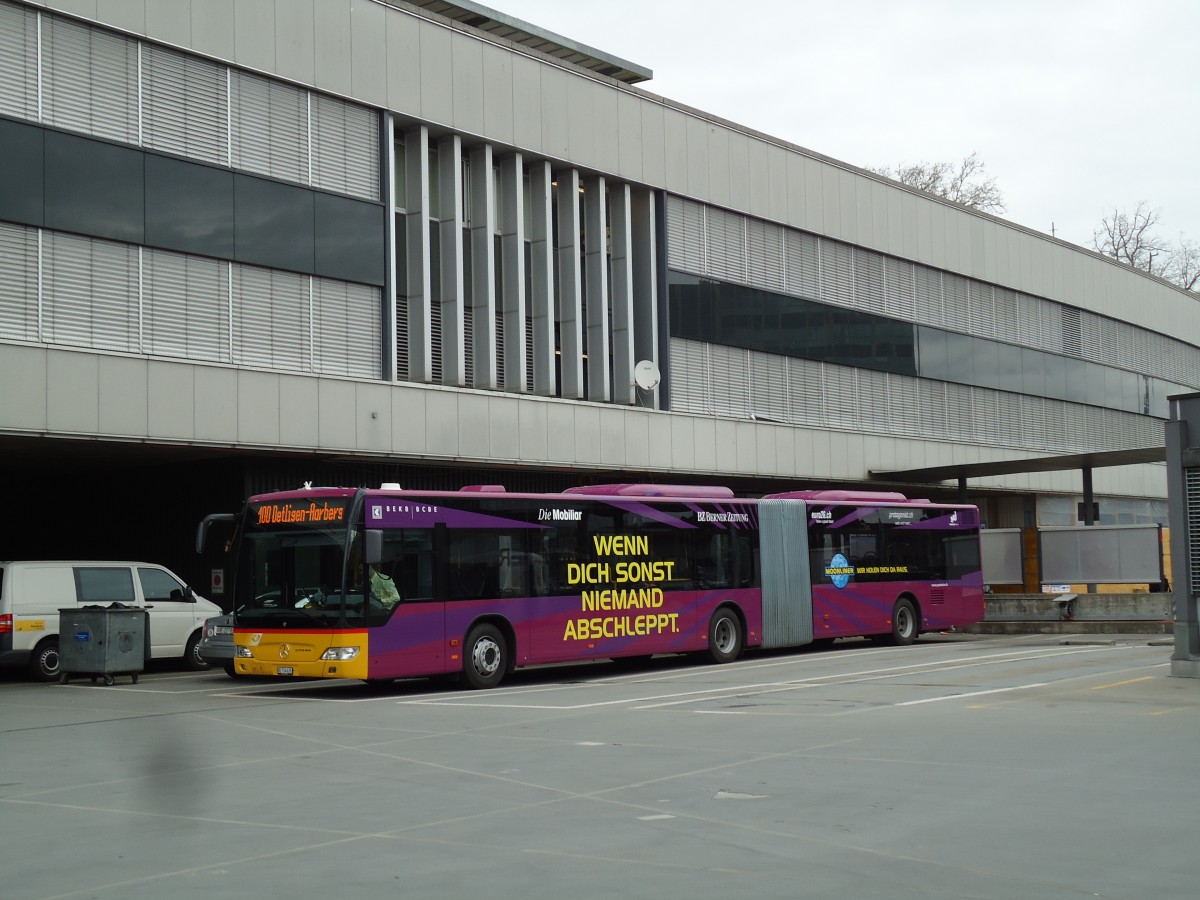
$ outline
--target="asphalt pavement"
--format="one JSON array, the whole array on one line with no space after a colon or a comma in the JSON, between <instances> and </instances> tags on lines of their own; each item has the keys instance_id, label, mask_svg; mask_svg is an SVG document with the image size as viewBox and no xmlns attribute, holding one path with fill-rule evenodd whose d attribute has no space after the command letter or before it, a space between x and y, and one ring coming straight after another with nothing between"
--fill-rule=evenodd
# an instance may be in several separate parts
<instances>
[{"instance_id":1,"label":"asphalt pavement","mask_svg":"<svg viewBox=\"0 0 1200 900\"><path fill-rule=\"evenodd\" d=\"M477 692L426 679L379 687L353 682L270 682L155 668L134 684L35 684L8 675L0 683L0 718L5 774L0 780L0 895L9 900L355 896L361 898L835 897L862 898L1192 898L1200 894L1200 863L1192 830L1200 803L1200 680L1169 677L1171 639L1141 635L928 635L909 648L882 648L865 641L839 641L829 648L752 654L724 667L664 656L636 668L605 663L517 672L496 690Z\"/></svg>"}]
</instances>

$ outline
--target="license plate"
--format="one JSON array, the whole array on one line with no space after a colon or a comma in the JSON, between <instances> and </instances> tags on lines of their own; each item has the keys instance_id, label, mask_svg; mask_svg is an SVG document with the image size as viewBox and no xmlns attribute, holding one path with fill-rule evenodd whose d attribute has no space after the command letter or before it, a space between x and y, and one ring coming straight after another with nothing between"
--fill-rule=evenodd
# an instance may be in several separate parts
<instances>
[{"instance_id":1,"label":"license plate","mask_svg":"<svg viewBox=\"0 0 1200 900\"><path fill-rule=\"evenodd\" d=\"M280 666L277 670L277 674L282 676L285 675L294 675L294 668L289 666Z\"/></svg>"}]
</instances>

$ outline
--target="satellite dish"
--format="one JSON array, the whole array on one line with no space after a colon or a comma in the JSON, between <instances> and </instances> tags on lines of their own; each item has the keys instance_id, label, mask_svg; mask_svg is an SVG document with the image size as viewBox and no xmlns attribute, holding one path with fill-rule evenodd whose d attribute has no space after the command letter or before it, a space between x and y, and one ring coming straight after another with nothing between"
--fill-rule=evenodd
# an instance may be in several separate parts
<instances>
[{"instance_id":1,"label":"satellite dish","mask_svg":"<svg viewBox=\"0 0 1200 900\"><path fill-rule=\"evenodd\" d=\"M634 380L636 385L643 390L649 391L658 386L661 377L657 365L653 362L649 360L641 360L635 365L634 372Z\"/></svg>"}]
</instances>

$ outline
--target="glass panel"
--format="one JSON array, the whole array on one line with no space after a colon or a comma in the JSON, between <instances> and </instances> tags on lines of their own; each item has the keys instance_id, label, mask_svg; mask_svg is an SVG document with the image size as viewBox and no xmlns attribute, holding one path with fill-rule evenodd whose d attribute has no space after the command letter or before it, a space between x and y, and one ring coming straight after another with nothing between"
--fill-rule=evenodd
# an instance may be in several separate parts
<instances>
[{"instance_id":1,"label":"glass panel","mask_svg":"<svg viewBox=\"0 0 1200 900\"><path fill-rule=\"evenodd\" d=\"M141 567L137 569L145 601L172 601L181 602L185 601L184 592L184 586L168 573L159 569Z\"/></svg>"},{"instance_id":2,"label":"glass panel","mask_svg":"<svg viewBox=\"0 0 1200 900\"><path fill-rule=\"evenodd\" d=\"M130 604L135 603L132 574L127 565L117 567L75 567L74 572L77 591L77 599L80 603L105 605L115 602Z\"/></svg>"},{"instance_id":3,"label":"glass panel","mask_svg":"<svg viewBox=\"0 0 1200 900\"><path fill-rule=\"evenodd\" d=\"M40 226L43 222L44 154L42 130L34 127L0 119L0 147L4 148L4 165L0 167L0 220Z\"/></svg>"},{"instance_id":4,"label":"glass panel","mask_svg":"<svg viewBox=\"0 0 1200 900\"><path fill-rule=\"evenodd\" d=\"M140 151L86 138L50 131L45 131L45 224L48 228L109 238L130 243L142 243L144 235L144 186L143 155Z\"/></svg>"},{"instance_id":5,"label":"glass panel","mask_svg":"<svg viewBox=\"0 0 1200 900\"><path fill-rule=\"evenodd\" d=\"M153 246L227 259L233 258L234 250L234 208L233 173L226 171L147 153L145 165L146 179L146 243Z\"/></svg>"},{"instance_id":6,"label":"glass panel","mask_svg":"<svg viewBox=\"0 0 1200 900\"><path fill-rule=\"evenodd\" d=\"M312 272L315 264L314 196L312 191L237 173L234 182L235 216L235 259L245 262L303 272Z\"/></svg>"},{"instance_id":7,"label":"glass panel","mask_svg":"<svg viewBox=\"0 0 1200 900\"><path fill-rule=\"evenodd\" d=\"M386 254L384 208L376 204L320 193L315 194L315 244L316 274L340 279L377 285L384 284Z\"/></svg>"},{"instance_id":8,"label":"glass panel","mask_svg":"<svg viewBox=\"0 0 1200 900\"><path fill-rule=\"evenodd\" d=\"M1021 350L1022 368L1021 378L1022 392L1034 396L1044 396L1046 380L1042 354L1038 351L1025 348Z\"/></svg>"}]
</instances>

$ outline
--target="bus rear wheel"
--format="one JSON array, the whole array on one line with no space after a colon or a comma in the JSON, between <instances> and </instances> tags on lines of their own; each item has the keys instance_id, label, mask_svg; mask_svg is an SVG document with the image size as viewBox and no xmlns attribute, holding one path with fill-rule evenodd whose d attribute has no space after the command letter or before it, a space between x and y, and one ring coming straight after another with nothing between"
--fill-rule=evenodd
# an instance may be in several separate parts
<instances>
[{"instance_id":1,"label":"bus rear wheel","mask_svg":"<svg viewBox=\"0 0 1200 900\"><path fill-rule=\"evenodd\" d=\"M465 642L463 662L463 678L472 689L485 689L494 687L501 681L507 666L507 648L505 639L497 627L493 625L485 623L476 626L469 632Z\"/></svg>"},{"instance_id":2,"label":"bus rear wheel","mask_svg":"<svg viewBox=\"0 0 1200 900\"><path fill-rule=\"evenodd\" d=\"M918 635L918 621L915 609L911 601L906 598L900 598L895 604L892 616L892 631L890 637L890 642L895 645L911 645Z\"/></svg>"},{"instance_id":3,"label":"bus rear wheel","mask_svg":"<svg viewBox=\"0 0 1200 900\"><path fill-rule=\"evenodd\" d=\"M722 607L714 613L709 625L708 654L712 661L719 664L734 661L741 652L743 639L741 623L737 615L729 607Z\"/></svg>"}]
</instances>

